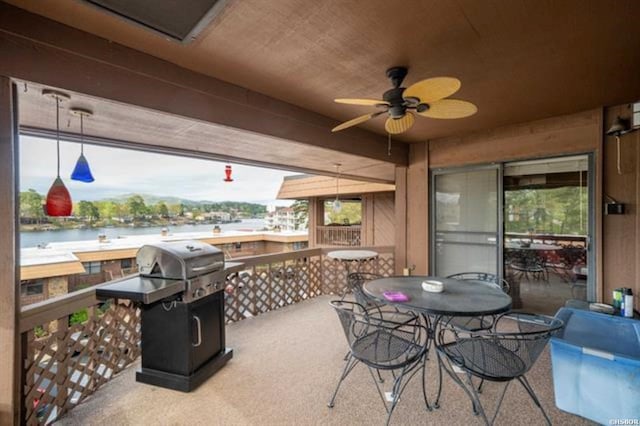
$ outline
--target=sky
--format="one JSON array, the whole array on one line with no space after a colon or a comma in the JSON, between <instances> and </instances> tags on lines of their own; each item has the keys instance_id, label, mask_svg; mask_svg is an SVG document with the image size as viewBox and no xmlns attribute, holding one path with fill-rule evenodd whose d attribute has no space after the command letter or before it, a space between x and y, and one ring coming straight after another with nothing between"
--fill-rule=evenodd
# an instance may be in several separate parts
<instances>
[{"instance_id":1,"label":"sky","mask_svg":"<svg viewBox=\"0 0 640 426\"><path fill-rule=\"evenodd\" d=\"M291 201L275 199L284 177L297 173L233 164L233 183L223 182L225 163L129 150L89 145L84 145L84 153L90 165L95 181L91 183L72 181L70 177L80 152L80 144L61 141L61 176L74 201L86 200L91 201L130 193L151 194L161 196L172 196L193 200L224 201L243 201L264 204L289 205ZM46 194L56 175L56 141L47 139L21 136L20 153L20 190L34 189L40 193Z\"/></svg>"}]
</instances>

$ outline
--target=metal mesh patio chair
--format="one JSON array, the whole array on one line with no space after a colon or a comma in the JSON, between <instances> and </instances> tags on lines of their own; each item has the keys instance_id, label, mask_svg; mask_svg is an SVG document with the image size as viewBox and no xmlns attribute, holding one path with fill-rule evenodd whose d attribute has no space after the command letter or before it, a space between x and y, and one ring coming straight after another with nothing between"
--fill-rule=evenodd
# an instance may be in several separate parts
<instances>
[{"instance_id":1,"label":"metal mesh patio chair","mask_svg":"<svg viewBox=\"0 0 640 426\"><path fill-rule=\"evenodd\" d=\"M514 250L510 262L507 266L512 270L514 275L518 280L549 282L548 271L545 265L545 257L537 250Z\"/></svg>"},{"instance_id":2,"label":"metal mesh patio chair","mask_svg":"<svg viewBox=\"0 0 640 426\"><path fill-rule=\"evenodd\" d=\"M410 313L395 313L396 318L403 317L403 321L391 321L378 316L376 310L368 310L358 303L339 300L330 302L331 306L336 310L350 348L348 359L328 406L333 407L338 392L342 383L357 364L362 363L368 368L387 412L387 424L406 386L416 373L422 370L423 394L426 407L430 409L424 386L425 365L424 360L428 338L428 329L422 322L423 318ZM383 370L392 371L394 379L389 404L374 374L376 370Z\"/></svg>"},{"instance_id":3,"label":"metal mesh patio chair","mask_svg":"<svg viewBox=\"0 0 640 426\"><path fill-rule=\"evenodd\" d=\"M564 325L561 320L542 315L519 313L509 313L498 317L491 331L481 331L473 334L461 333L454 327L443 324L437 336L436 345L439 357L448 360L448 368L443 361L444 368L448 375L465 390L472 402L474 414L480 414L487 425L493 424L499 412L505 393L511 381L518 380L541 411L547 423L552 424L525 376L537 360L550 338L561 330ZM472 382L472 376L486 381L506 382L497 404L495 411L490 422L483 408L478 394ZM456 375L456 369L466 376L466 383Z\"/></svg>"},{"instance_id":4,"label":"metal mesh patio chair","mask_svg":"<svg viewBox=\"0 0 640 426\"><path fill-rule=\"evenodd\" d=\"M505 279L499 280L495 274L477 272L464 272L448 276L447 278L468 281L476 282L480 285L484 285L489 287L501 289L504 293L509 294L510 290L509 284ZM443 320L451 325L471 332L481 330L487 330L491 328L495 320L494 316L459 316Z\"/></svg>"},{"instance_id":5,"label":"metal mesh patio chair","mask_svg":"<svg viewBox=\"0 0 640 426\"><path fill-rule=\"evenodd\" d=\"M347 290L352 292L357 303L367 308L384 306L378 303L367 295L363 290L363 286L366 282L381 278L383 276L379 274L355 272L349 274L347 277Z\"/></svg>"}]
</instances>

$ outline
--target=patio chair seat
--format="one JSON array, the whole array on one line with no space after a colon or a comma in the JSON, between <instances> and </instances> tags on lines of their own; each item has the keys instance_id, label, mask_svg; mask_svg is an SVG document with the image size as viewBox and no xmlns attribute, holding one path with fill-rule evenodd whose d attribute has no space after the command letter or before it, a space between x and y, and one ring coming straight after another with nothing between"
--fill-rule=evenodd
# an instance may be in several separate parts
<instances>
[{"instance_id":1,"label":"patio chair seat","mask_svg":"<svg viewBox=\"0 0 640 426\"><path fill-rule=\"evenodd\" d=\"M412 342L384 330L378 330L359 338L353 343L351 348L353 356L368 364L375 363L376 368L385 369L384 364L393 361L406 361L410 362L422 354L422 347L416 345ZM398 368L396 363L392 368Z\"/></svg>"},{"instance_id":2,"label":"patio chair seat","mask_svg":"<svg viewBox=\"0 0 640 426\"><path fill-rule=\"evenodd\" d=\"M487 339L469 338L443 345L441 348L458 367L464 368L479 377L494 381L509 380L525 373L527 369L527 365L515 352L499 342Z\"/></svg>"}]
</instances>

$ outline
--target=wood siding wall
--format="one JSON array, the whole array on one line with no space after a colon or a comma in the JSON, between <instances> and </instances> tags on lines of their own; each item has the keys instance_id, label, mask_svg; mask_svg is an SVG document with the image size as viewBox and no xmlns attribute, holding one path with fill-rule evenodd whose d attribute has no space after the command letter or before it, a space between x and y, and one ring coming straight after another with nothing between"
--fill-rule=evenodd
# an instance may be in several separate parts
<instances>
[{"instance_id":1,"label":"wood siding wall","mask_svg":"<svg viewBox=\"0 0 640 426\"><path fill-rule=\"evenodd\" d=\"M614 137L606 137L604 144L604 177L603 181L604 195L608 196L626 205L626 213L622 215L604 215L603 220L603 247L604 259L603 266L604 290L604 301L610 303L612 289L620 287L632 287L635 297L636 309L640 309L640 212L638 206L640 199L640 130L621 137L621 168L622 174L618 174L616 163L616 142ZM617 116L630 118L630 110L627 105L623 105L606 109L604 129L608 129Z\"/></svg>"},{"instance_id":2,"label":"wood siding wall","mask_svg":"<svg viewBox=\"0 0 640 426\"><path fill-rule=\"evenodd\" d=\"M372 209L372 223L369 225L369 219L366 223L372 228L372 245L377 246L386 246L395 244L395 201L393 192L375 193L367 197L372 205L366 207L367 212Z\"/></svg>"}]
</instances>

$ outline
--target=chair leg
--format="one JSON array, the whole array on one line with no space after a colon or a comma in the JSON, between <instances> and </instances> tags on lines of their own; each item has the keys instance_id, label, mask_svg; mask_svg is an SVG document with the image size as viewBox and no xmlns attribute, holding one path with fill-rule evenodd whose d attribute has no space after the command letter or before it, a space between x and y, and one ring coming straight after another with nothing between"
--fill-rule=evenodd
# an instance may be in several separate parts
<instances>
[{"instance_id":1,"label":"chair leg","mask_svg":"<svg viewBox=\"0 0 640 426\"><path fill-rule=\"evenodd\" d=\"M472 411L475 416L480 414L477 408L476 400L475 400L474 396L467 388L459 377L457 377L456 373L447 368L447 367L443 360L441 363L441 367L454 381L457 384L463 389L468 396L472 403ZM440 389L439 392L438 397L436 400L436 405L435 406L439 407ZM441 355L438 352L439 360ZM449 360L449 366L451 363Z\"/></svg>"},{"instance_id":2,"label":"chair leg","mask_svg":"<svg viewBox=\"0 0 640 426\"><path fill-rule=\"evenodd\" d=\"M440 353L436 351L437 360L438 364L438 389L436 399L433 405L434 408L436 409L440 408L439 402L442 392L442 382L443 376L442 378L443 362Z\"/></svg>"},{"instance_id":3,"label":"chair leg","mask_svg":"<svg viewBox=\"0 0 640 426\"><path fill-rule=\"evenodd\" d=\"M346 378L353 369L358 362L358 360L349 353L348 358L342 373L335 390L328 404L329 409L330 408L334 407L334 402L340 387L345 378Z\"/></svg>"},{"instance_id":4,"label":"chair leg","mask_svg":"<svg viewBox=\"0 0 640 426\"><path fill-rule=\"evenodd\" d=\"M379 382L380 383L384 383L384 380L381 375L380 370L376 370Z\"/></svg>"},{"instance_id":5,"label":"chair leg","mask_svg":"<svg viewBox=\"0 0 640 426\"><path fill-rule=\"evenodd\" d=\"M388 426L390 422L391 417L395 408L399 401L400 397L407 385L420 368L424 369L424 365L421 358L413 364L409 366L405 366L401 371L394 383L392 390L393 400L390 407L388 409L388 414L386 424ZM406 381L403 382L406 376Z\"/></svg>"},{"instance_id":6,"label":"chair leg","mask_svg":"<svg viewBox=\"0 0 640 426\"><path fill-rule=\"evenodd\" d=\"M426 363L428 359L426 354L425 352L424 357L424 359L420 362L423 362L422 369L422 386L423 396L427 410L432 412L432 408L429 403L428 400L425 382L426 382Z\"/></svg>"},{"instance_id":7,"label":"chair leg","mask_svg":"<svg viewBox=\"0 0 640 426\"><path fill-rule=\"evenodd\" d=\"M525 376L522 376L517 378L528 393L534 402L540 409L548 425L552 424L549 418L537 397L533 389L529 383Z\"/></svg>"},{"instance_id":8,"label":"chair leg","mask_svg":"<svg viewBox=\"0 0 640 426\"><path fill-rule=\"evenodd\" d=\"M478 394L473 383L471 374L467 372L466 374L469 387L471 390L472 397L474 410L474 414L479 413L482 418L487 426L491 424L489 422L481 402ZM462 386L466 388L463 383Z\"/></svg>"},{"instance_id":9,"label":"chair leg","mask_svg":"<svg viewBox=\"0 0 640 426\"><path fill-rule=\"evenodd\" d=\"M482 388L484 383L484 379L481 379L480 383L477 388L477 391L479 394L482 393Z\"/></svg>"}]
</instances>

